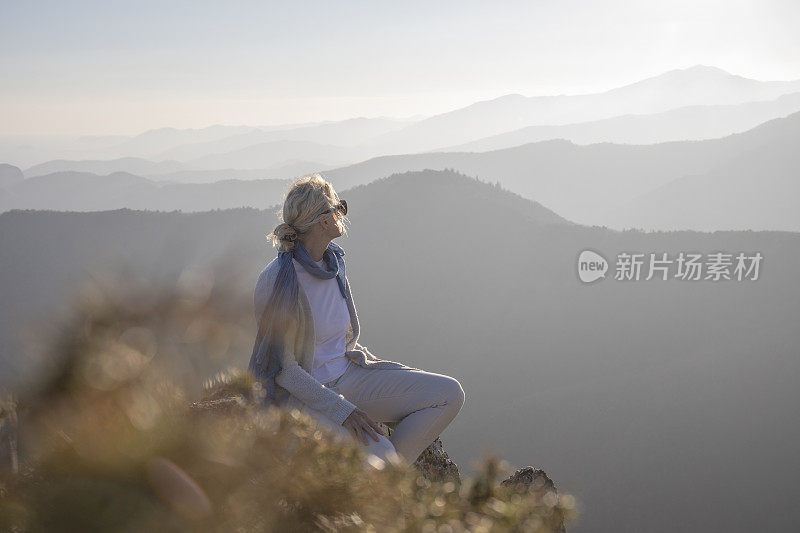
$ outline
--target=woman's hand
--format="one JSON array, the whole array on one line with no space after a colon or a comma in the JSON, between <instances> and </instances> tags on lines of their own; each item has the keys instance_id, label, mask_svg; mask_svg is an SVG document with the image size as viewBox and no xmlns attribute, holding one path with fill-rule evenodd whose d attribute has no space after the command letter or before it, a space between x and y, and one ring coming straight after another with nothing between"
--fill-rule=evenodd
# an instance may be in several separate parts
<instances>
[{"instance_id":1,"label":"woman's hand","mask_svg":"<svg viewBox=\"0 0 800 533\"><path fill-rule=\"evenodd\" d=\"M385 434L378 424L374 421L363 411L356 407L345 420L342 425L348 429L355 438L361 440L365 446L368 445L367 435L369 435L377 442L379 439L378 434L385 435Z\"/></svg>"}]
</instances>

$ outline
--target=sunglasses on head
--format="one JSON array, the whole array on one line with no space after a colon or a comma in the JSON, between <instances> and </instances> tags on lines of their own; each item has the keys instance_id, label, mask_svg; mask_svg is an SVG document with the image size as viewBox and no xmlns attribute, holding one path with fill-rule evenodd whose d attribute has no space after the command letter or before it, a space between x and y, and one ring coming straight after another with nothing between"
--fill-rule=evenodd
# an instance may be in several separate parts
<instances>
[{"instance_id":1,"label":"sunglasses on head","mask_svg":"<svg viewBox=\"0 0 800 533\"><path fill-rule=\"evenodd\" d=\"M347 215L348 210L347 203L345 200L340 200L340 203L332 208L331 208L327 210L320 214L323 215L331 212L334 210L341 211L343 215Z\"/></svg>"}]
</instances>

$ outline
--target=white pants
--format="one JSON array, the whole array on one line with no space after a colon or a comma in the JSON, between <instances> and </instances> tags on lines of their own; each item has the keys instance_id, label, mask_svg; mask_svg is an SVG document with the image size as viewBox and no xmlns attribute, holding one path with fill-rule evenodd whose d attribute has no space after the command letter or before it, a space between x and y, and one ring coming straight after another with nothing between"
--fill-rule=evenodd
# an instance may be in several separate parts
<instances>
[{"instance_id":1,"label":"white pants","mask_svg":"<svg viewBox=\"0 0 800 533\"><path fill-rule=\"evenodd\" d=\"M351 362L344 375L324 385L343 395L376 422L397 423L390 439L380 434L377 443L369 435L365 451L384 460L389 453L395 453L410 463L414 462L456 416L465 402L465 393L459 381L449 376L413 368L399 369L368 369ZM335 423L322 413L304 405L302 409L333 429L338 433L352 439L356 439L346 427Z\"/></svg>"}]
</instances>

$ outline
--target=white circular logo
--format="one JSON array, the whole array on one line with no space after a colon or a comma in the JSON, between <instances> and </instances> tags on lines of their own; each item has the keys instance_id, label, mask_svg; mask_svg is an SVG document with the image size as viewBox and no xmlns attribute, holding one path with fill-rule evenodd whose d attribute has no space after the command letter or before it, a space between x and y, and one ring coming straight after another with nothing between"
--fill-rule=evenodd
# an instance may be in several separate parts
<instances>
[{"instance_id":1,"label":"white circular logo","mask_svg":"<svg viewBox=\"0 0 800 533\"><path fill-rule=\"evenodd\" d=\"M594 251L588 250L583 250L578 257L578 274L581 281L585 283L590 283L599 279L604 278L608 268L608 263L604 257Z\"/></svg>"}]
</instances>

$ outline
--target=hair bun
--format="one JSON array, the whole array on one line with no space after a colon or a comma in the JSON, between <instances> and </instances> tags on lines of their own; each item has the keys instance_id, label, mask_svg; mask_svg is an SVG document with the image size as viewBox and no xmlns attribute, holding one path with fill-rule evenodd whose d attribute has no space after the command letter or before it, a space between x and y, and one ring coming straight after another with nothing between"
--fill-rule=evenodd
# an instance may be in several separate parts
<instances>
[{"instance_id":1,"label":"hair bun","mask_svg":"<svg viewBox=\"0 0 800 533\"><path fill-rule=\"evenodd\" d=\"M292 224L286 223L280 223L275 229L273 233L278 240L293 244L297 241L299 232L297 230Z\"/></svg>"}]
</instances>

